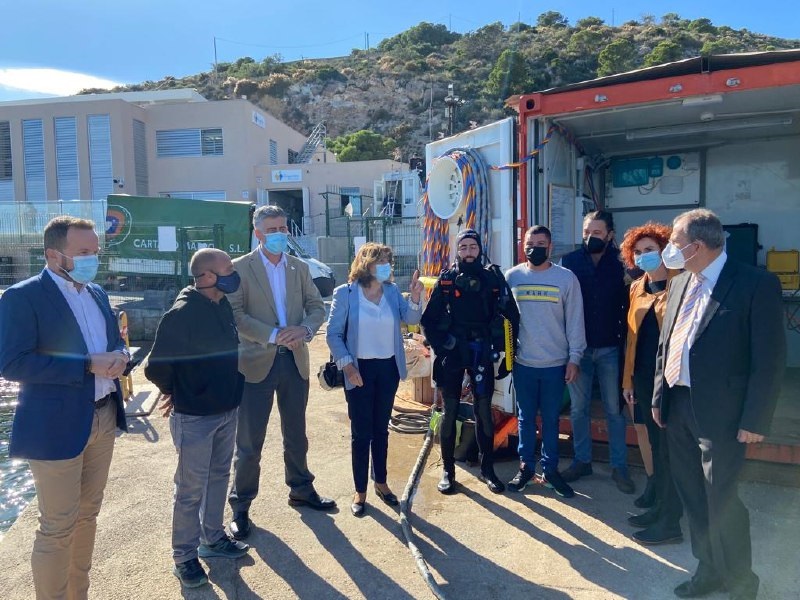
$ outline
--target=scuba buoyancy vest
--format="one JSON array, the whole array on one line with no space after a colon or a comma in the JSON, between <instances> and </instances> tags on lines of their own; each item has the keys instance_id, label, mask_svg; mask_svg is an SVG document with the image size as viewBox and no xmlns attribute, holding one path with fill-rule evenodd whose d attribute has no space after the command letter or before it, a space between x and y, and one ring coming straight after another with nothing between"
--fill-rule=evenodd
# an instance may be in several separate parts
<instances>
[{"instance_id":1,"label":"scuba buoyancy vest","mask_svg":"<svg viewBox=\"0 0 800 600\"><path fill-rule=\"evenodd\" d=\"M477 277L460 272L455 264L450 268L442 271L439 278L439 284L447 306L447 313L439 322L439 331L446 331L465 340L479 338L488 340L491 344L491 353L495 355L505 349L505 337L504 320L502 313L508 302L514 302L499 266L490 264L480 270ZM462 307L460 299L467 299L470 295L479 298L479 304L471 310L466 302ZM470 314L461 314L464 309Z\"/></svg>"}]
</instances>

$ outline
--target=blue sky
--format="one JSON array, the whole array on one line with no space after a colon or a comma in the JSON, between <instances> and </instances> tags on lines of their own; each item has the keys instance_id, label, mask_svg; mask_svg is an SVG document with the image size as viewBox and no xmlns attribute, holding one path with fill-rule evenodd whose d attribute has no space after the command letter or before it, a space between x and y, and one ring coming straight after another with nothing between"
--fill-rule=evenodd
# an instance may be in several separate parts
<instances>
[{"instance_id":1,"label":"blue sky","mask_svg":"<svg viewBox=\"0 0 800 600\"><path fill-rule=\"evenodd\" d=\"M648 13L658 17L672 11L687 19L707 17L715 24L788 38L800 38L800 2L789 0L725 0L646 2L633 0L553 1L544 3L519 0L501 3L473 0L392 3L362 0L308 0L276 2L272 0L233 0L226 2L203 0L5 0L2 13L4 25L0 43L0 101L71 94L84 87L157 80L167 75L179 77L209 70L214 61L214 38L219 61L232 61L245 55L258 59L278 53L286 60L346 55L354 48L365 48L367 33L371 46L423 21L442 24L462 34L498 20L508 25L519 20L533 25L538 15L551 9L562 13L571 23L588 16L596 16L616 25Z\"/></svg>"}]
</instances>

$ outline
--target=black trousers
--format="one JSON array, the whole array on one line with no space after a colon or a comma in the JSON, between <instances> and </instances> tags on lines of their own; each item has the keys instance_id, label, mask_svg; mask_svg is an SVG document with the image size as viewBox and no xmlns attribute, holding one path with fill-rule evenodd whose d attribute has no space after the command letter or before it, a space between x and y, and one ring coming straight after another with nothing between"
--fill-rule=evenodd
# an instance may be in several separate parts
<instances>
[{"instance_id":1,"label":"black trousers","mask_svg":"<svg viewBox=\"0 0 800 600\"><path fill-rule=\"evenodd\" d=\"M299 375L292 353L287 352L276 355L274 364L265 379L257 383L245 383L242 401L238 410L238 415L233 483L229 496L229 503L234 513L248 511L251 503L258 493L260 477L260 461L268 423L276 393L280 415L286 484L290 487L291 495L298 498L306 498L314 491L313 484L314 477L308 468L306 459L308 447L305 416L308 397L309 383Z\"/></svg>"},{"instance_id":2,"label":"black trousers","mask_svg":"<svg viewBox=\"0 0 800 600\"><path fill-rule=\"evenodd\" d=\"M704 575L719 577L724 581L729 592L737 590L755 591L758 587L758 577L753 573L749 513L738 495L738 478L744 461L745 445L736 441L736 431L724 439L711 439L700 437L689 388L676 386L667 390L669 405L668 421L666 431L674 480L688 516L691 536L692 552L699 562L698 571Z\"/></svg>"},{"instance_id":3,"label":"black trousers","mask_svg":"<svg viewBox=\"0 0 800 600\"><path fill-rule=\"evenodd\" d=\"M440 432L441 451L445 470L452 473L455 465L454 456L456 433L456 424L462 389L462 383L465 371L469 375L473 392L473 403L475 418L475 432L479 451L481 473L488 474L493 473L493 459L494 425L491 410L491 403L494 390L494 367L492 363L482 364L483 370L473 369L443 369L440 385L444 402L444 412ZM481 381L475 381L479 376Z\"/></svg>"},{"instance_id":4,"label":"black trousers","mask_svg":"<svg viewBox=\"0 0 800 600\"><path fill-rule=\"evenodd\" d=\"M659 525L675 530L680 528L680 520L683 515L683 505L677 491L671 472L666 430L658 426L653 419L651 407L651 400L653 395L654 379L652 375L634 378L634 394L641 406L643 419L647 429L652 451L656 491L656 500L659 513Z\"/></svg>"},{"instance_id":5,"label":"black trousers","mask_svg":"<svg viewBox=\"0 0 800 600\"><path fill-rule=\"evenodd\" d=\"M353 477L356 492L363 493L367 491L370 453L372 457L372 479L379 484L387 483L388 425L399 381L399 375L396 361L393 357L385 359L358 359L358 367L364 385L345 391L351 425L351 453Z\"/></svg>"}]
</instances>

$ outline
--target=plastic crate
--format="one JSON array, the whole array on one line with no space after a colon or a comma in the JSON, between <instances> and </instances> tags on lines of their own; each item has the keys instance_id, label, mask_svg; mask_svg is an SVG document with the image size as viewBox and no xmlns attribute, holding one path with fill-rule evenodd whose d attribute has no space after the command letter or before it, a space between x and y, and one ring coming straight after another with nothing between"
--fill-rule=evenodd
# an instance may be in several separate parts
<instances>
[{"instance_id":1,"label":"plastic crate","mask_svg":"<svg viewBox=\"0 0 800 600\"><path fill-rule=\"evenodd\" d=\"M800 272L800 253L797 249L787 250L777 250L773 248L767 251L767 270L776 273L786 273L791 274Z\"/></svg>"}]
</instances>

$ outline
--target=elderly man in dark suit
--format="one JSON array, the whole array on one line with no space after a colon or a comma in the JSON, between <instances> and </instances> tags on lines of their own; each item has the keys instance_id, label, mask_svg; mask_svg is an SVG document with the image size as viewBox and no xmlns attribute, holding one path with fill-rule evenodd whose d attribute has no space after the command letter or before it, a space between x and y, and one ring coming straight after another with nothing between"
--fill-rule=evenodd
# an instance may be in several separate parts
<instances>
[{"instance_id":1,"label":"elderly man in dark suit","mask_svg":"<svg viewBox=\"0 0 800 600\"><path fill-rule=\"evenodd\" d=\"M28 459L35 484L40 515L31 559L36 599L87 598L97 521L113 453L116 429L127 429L119 378L127 368L130 358L105 291L93 281L98 269L99 240L92 221L62 215L51 220L44 228L44 251L47 267L39 274L9 288L0 298L0 376L20 382L19 403L15 412L9 451L11 457Z\"/></svg>"},{"instance_id":2,"label":"elderly man in dark suit","mask_svg":"<svg viewBox=\"0 0 800 600\"><path fill-rule=\"evenodd\" d=\"M674 589L676 596L683 598L699 597L726 587L732 600L756 599L760 579L752 571L749 513L738 496L737 479L744 461L746 444L761 442L768 431L778 396L786 355L780 282L773 274L729 259L724 251L724 231L718 217L706 209L694 209L675 218L670 242L661 254L667 268L687 270L671 281L658 351L653 402L654 421L666 428L671 465L681 465L672 472L689 519L693 555L700 561L694 576Z\"/></svg>"}]
</instances>

